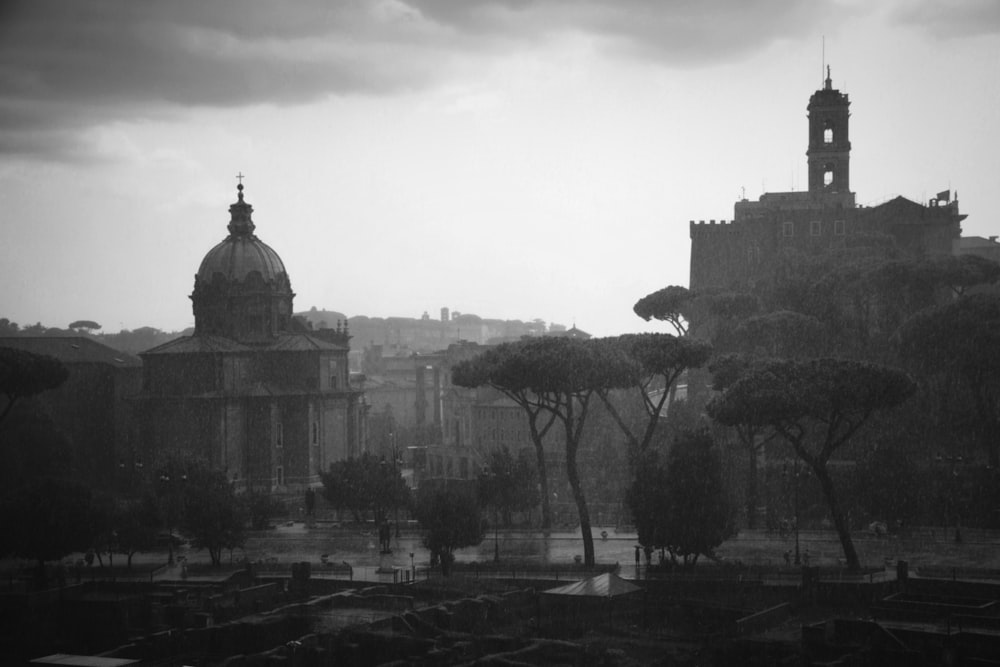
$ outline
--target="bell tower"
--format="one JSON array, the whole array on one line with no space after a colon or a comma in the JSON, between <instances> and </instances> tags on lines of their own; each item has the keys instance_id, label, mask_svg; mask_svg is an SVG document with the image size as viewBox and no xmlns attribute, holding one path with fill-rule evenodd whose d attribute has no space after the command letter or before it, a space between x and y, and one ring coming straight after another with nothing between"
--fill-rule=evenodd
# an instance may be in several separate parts
<instances>
[{"instance_id":1,"label":"bell tower","mask_svg":"<svg viewBox=\"0 0 1000 667\"><path fill-rule=\"evenodd\" d=\"M828 65L824 88L815 92L811 97L807 108L809 124L808 165L808 187L811 194L850 193L849 168L850 151L849 130L849 102L847 94L833 88Z\"/></svg>"}]
</instances>

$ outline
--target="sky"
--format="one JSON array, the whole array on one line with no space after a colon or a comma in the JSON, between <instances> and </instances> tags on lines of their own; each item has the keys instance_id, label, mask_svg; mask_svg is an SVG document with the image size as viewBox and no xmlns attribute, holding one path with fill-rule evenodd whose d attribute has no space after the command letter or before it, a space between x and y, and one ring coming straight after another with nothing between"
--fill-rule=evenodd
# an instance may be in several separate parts
<instances>
[{"instance_id":1,"label":"sky","mask_svg":"<svg viewBox=\"0 0 1000 667\"><path fill-rule=\"evenodd\" d=\"M807 104L830 64L833 85L851 97L851 187L861 205L877 204L899 194L922 203L945 188L958 193L966 235L1000 235L995 201L1000 163L1000 3L995 0L345 0L169 0L0 0L0 315L18 323L65 327L73 320L96 320L109 332L148 326L174 332L194 324L189 297L202 256L224 238L240 172L260 238L280 254L290 275L297 311L314 307L370 317L437 317L441 308L498 319L543 319L600 335L671 329L633 315L634 301L662 287L689 283L689 220L730 220L737 198L806 188Z\"/></svg>"}]
</instances>

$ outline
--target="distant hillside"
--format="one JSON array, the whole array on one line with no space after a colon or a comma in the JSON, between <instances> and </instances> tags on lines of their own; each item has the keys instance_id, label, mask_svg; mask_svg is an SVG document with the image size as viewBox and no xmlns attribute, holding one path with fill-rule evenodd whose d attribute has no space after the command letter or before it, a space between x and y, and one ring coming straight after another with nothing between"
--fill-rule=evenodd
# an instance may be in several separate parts
<instances>
[{"instance_id":1,"label":"distant hillside","mask_svg":"<svg viewBox=\"0 0 1000 667\"><path fill-rule=\"evenodd\" d=\"M393 349L424 353L439 351L461 340L485 344L518 339L524 336L544 335L549 329L555 330L564 329L559 325L546 326L545 321L538 319L532 321L487 319L474 314L466 314L444 310L441 318L431 318L426 312L420 318L398 317L370 317L362 315L349 317L337 311L320 310L315 308L295 314L316 328L335 328L338 323L346 322L352 337L352 349L364 349L374 345Z\"/></svg>"},{"instance_id":2,"label":"distant hillside","mask_svg":"<svg viewBox=\"0 0 1000 667\"><path fill-rule=\"evenodd\" d=\"M102 343L114 349L131 354L136 354L183 336L193 334L193 327L180 332L167 332L151 327L142 327L132 330L123 330L117 333L94 332L101 327L95 322L87 323L98 326L70 328L49 327L40 323L24 326L5 318L0 318L0 336L43 337L66 336L82 336Z\"/></svg>"}]
</instances>

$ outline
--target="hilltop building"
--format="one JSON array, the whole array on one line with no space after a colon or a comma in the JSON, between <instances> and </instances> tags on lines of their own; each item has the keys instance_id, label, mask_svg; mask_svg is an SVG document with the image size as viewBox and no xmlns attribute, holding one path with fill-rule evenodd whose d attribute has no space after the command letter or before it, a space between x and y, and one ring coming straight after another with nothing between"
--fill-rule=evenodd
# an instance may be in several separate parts
<instances>
[{"instance_id":1,"label":"hilltop building","mask_svg":"<svg viewBox=\"0 0 1000 667\"><path fill-rule=\"evenodd\" d=\"M361 363L372 363L369 351L378 348L384 356L436 353L453 344L472 342L484 345L518 340L525 336L538 336L565 330L565 325L549 324L540 319L529 321L484 318L474 314L457 312L442 307L440 319L431 318L426 311L420 318L406 317L374 317L356 315L349 318L336 311L318 310L314 307L296 314L318 329L340 320L347 321L357 348L352 351L352 367L371 376L372 372Z\"/></svg>"},{"instance_id":2,"label":"hilltop building","mask_svg":"<svg viewBox=\"0 0 1000 667\"><path fill-rule=\"evenodd\" d=\"M772 269L780 255L790 249L811 253L844 247L866 235L891 237L902 252L912 256L926 256L950 254L956 251L961 231L960 223L967 216L960 214L957 199L947 190L923 205L900 196L874 207L858 206L850 184L849 98L847 94L833 88L828 68L824 87L811 95L808 106L808 191L765 193L756 201L742 200L735 203L733 221L690 221L691 254L689 287L693 289L751 287Z\"/></svg>"},{"instance_id":3,"label":"hilltop building","mask_svg":"<svg viewBox=\"0 0 1000 667\"><path fill-rule=\"evenodd\" d=\"M362 390L350 384L348 357L350 336L345 325L314 331L293 317L293 294L287 270L276 252L256 236L251 206L244 201L242 184L238 186L238 201L230 206L229 236L207 252L196 274L191 297L195 319L195 332L144 352L142 392L134 400L138 417L135 441L150 461L162 452L187 451L202 455L242 488L265 492L295 491L322 483L319 476L333 461L361 454L365 440L365 405Z\"/></svg>"}]
</instances>

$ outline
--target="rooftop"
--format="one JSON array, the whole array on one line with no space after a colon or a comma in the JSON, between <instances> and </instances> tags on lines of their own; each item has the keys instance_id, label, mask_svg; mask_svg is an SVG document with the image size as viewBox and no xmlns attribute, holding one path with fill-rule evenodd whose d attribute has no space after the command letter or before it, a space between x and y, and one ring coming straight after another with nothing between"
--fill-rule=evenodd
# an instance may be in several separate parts
<instances>
[{"instance_id":1,"label":"rooftop","mask_svg":"<svg viewBox=\"0 0 1000 667\"><path fill-rule=\"evenodd\" d=\"M14 348L36 354L42 354L56 358L65 364L88 363L101 363L123 367L141 367L141 360L133 355L114 349L84 336L17 336L15 337L0 337L0 347Z\"/></svg>"}]
</instances>

